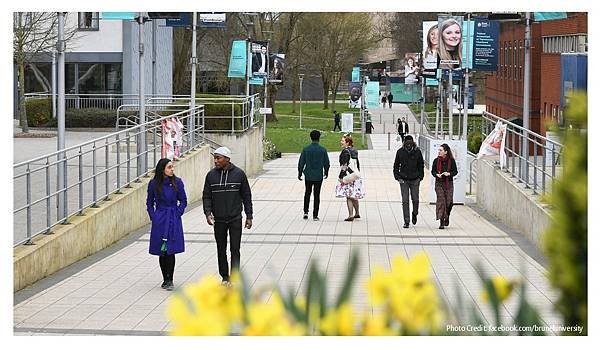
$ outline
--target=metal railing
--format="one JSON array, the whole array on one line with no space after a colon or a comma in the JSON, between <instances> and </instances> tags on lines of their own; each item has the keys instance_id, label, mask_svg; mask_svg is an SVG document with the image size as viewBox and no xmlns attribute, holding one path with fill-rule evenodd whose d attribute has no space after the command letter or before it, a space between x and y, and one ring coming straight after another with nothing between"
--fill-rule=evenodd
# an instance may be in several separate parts
<instances>
[{"instance_id":1,"label":"metal railing","mask_svg":"<svg viewBox=\"0 0 600 350\"><path fill-rule=\"evenodd\" d=\"M115 110L120 106L124 104L139 104L139 95L135 94L65 94L65 109L72 109L94 108ZM25 99L45 99L52 98L52 94L45 92L43 93L29 93L25 94ZM151 98L170 98L189 97L189 95L154 95L150 94L145 96Z\"/></svg>"},{"instance_id":2,"label":"metal railing","mask_svg":"<svg viewBox=\"0 0 600 350\"><path fill-rule=\"evenodd\" d=\"M505 171L509 173L527 188L531 188L534 194L545 193L550 190L551 186L547 186L547 183L552 181L560 170L559 161L560 155L564 146L559 143L497 116L487 112L483 112L481 130L484 138L490 131L494 129L495 125L499 120L507 126L506 131L506 142L505 149L507 153L507 164Z\"/></svg>"},{"instance_id":3,"label":"metal railing","mask_svg":"<svg viewBox=\"0 0 600 350\"><path fill-rule=\"evenodd\" d=\"M33 238L42 233L49 234L57 224L65 224L72 215L82 215L84 209L97 206L100 201L109 201L111 195L118 193L150 172L161 157L162 143L162 121L177 116L184 127L181 149L182 155L205 143L202 133L203 127L204 105L198 105L197 107L152 120L142 124L26 161L13 165L14 207L14 245L30 244ZM64 172L64 182L59 184L57 175L60 171ZM189 128L194 117L194 130ZM152 163L148 163L148 158L152 158Z\"/></svg>"},{"instance_id":4,"label":"metal railing","mask_svg":"<svg viewBox=\"0 0 600 350\"><path fill-rule=\"evenodd\" d=\"M473 194L473 183L477 181L477 173L478 172L474 171L473 165L477 160L477 155L469 151L467 151L468 156L474 157L473 158L469 163L469 194Z\"/></svg>"},{"instance_id":5,"label":"metal railing","mask_svg":"<svg viewBox=\"0 0 600 350\"><path fill-rule=\"evenodd\" d=\"M260 94L255 94L250 96L239 96L197 97L195 100L196 104L201 104L205 106L206 112L204 116L204 122L205 128L203 131L209 133L241 133L246 131L260 122L259 109L261 105ZM145 108L148 111L162 112L189 108L191 98L188 96L181 97L174 96L170 97L151 97L146 100ZM140 106L136 103L120 105L117 109L117 117L116 128L138 124L139 119L139 115L121 116L124 111L138 111Z\"/></svg>"}]
</instances>

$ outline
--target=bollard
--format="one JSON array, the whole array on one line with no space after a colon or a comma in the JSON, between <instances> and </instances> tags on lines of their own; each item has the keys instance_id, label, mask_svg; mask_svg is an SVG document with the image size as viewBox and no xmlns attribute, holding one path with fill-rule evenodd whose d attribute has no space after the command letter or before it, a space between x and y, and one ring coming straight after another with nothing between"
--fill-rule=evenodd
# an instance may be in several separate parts
<instances>
[{"instance_id":1,"label":"bollard","mask_svg":"<svg viewBox=\"0 0 600 350\"><path fill-rule=\"evenodd\" d=\"M390 138L391 136L389 132L387 133L388 137L388 152L390 149Z\"/></svg>"}]
</instances>

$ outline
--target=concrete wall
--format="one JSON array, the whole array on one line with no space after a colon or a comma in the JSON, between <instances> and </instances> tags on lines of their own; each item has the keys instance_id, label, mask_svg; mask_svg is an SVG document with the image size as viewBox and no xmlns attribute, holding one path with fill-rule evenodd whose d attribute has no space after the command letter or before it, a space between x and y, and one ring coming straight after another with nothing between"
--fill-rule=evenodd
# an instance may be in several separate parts
<instances>
[{"instance_id":1,"label":"concrete wall","mask_svg":"<svg viewBox=\"0 0 600 350\"><path fill-rule=\"evenodd\" d=\"M67 266L99 251L109 246L134 231L150 223L145 207L147 186L151 178L143 178L141 182L132 184L132 188L124 189L122 194L115 194L110 196L111 201L101 202L100 208L90 208L84 211L84 215L70 217L68 225L57 225L52 235L40 235L34 239L35 245L19 246L14 249L14 288L15 292ZM184 182L189 204L201 199L205 176L212 166L212 159L208 146L204 146L190 153L175 163L175 172Z\"/></svg>"},{"instance_id":2,"label":"concrete wall","mask_svg":"<svg viewBox=\"0 0 600 350\"><path fill-rule=\"evenodd\" d=\"M520 232L542 252L541 238L550 223L550 213L547 207L539 202L538 197L534 197L531 190L525 189L505 172L488 160L480 159L477 163L477 173L476 192L477 204L508 226Z\"/></svg>"},{"instance_id":3,"label":"concrete wall","mask_svg":"<svg viewBox=\"0 0 600 350\"><path fill-rule=\"evenodd\" d=\"M231 162L245 171L247 176L250 177L263 170L263 160L262 156L263 152L262 135L262 129L259 127L255 127L242 134L206 134L210 139L219 144L230 148L232 152Z\"/></svg>"}]
</instances>

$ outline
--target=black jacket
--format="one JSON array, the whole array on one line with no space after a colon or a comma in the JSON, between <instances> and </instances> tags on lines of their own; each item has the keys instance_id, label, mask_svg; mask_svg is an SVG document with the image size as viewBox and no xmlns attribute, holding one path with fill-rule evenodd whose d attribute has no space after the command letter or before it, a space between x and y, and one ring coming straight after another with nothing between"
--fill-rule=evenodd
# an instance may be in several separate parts
<instances>
[{"instance_id":1,"label":"black jacket","mask_svg":"<svg viewBox=\"0 0 600 350\"><path fill-rule=\"evenodd\" d=\"M360 163L358 157L358 151L351 147L349 147L342 150L339 157L339 162L340 166L347 165L349 165L351 159L355 159L356 160L357 170L360 171ZM349 173L353 173L355 171L349 167L348 166L348 170L341 170L339 175L337 176L341 179Z\"/></svg>"},{"instance_id":2,"label":"black jacket","mask_svg":"<svg viewBox=\"0 0 600 350\"><path fill-rule=\"evenodd\" d=\"M448 177L448 181L452 182L454 177L458 174L457 167L455 159L451 159L451 162L449 167L448 164L448 160L442 162L442 168L441 173L445 172L449 172L450 176ZM443 176L439 178L435 175L439 172L437 172L437 167L438 157L436 157L433 162L432 164L431 171L432 176L435 178L436 182L445 181L445 180L447 176Z\"/></svg>"},{"instance_id":3,"label":"black jacket","mask_svg":"<svg viewBox=\"0 0 600 350\"><path fill-rule=\"evenodd\" d=\"M396 156L393 168L394 177L397 181L401 179L404 180L417 180L415 179L423 180L424 176L424 161L422 153L418 147L408 150L403 147L397 150Z\"/></svg>"},{"instance_id":4,"label":"black jacket","mask_svg":"<svg viewBox=\"0 0 600 350\"><path fill-rule=\"evenodd\" d=\"M230 163L228 170L215 168L207 173L202 197L204 212L207 216L212 213L216 222L230 222L241 218L242 206L242 202L247 219L252 219L253 210L252 205L251 190L246 175L243 170Z\"/></svg>"}]
</instances>

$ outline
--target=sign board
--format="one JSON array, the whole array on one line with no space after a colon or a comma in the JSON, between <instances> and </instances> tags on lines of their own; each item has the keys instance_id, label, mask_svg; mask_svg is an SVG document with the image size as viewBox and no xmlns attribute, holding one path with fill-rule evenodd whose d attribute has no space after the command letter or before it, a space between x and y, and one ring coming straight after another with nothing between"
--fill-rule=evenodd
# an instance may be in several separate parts
<instances>
[{"instance_id":1,"label":"sign board","mask_svg":"<svg viewBox=\"0 0 600 350\"><path fill-rule=\"evenodd\" d=\"M453 202L456 204L464 204L465 202L466 184L469 173L469 164L467 160L467 140L451 140L429 139L429 163L427 166L430 171L434 160L438 155L438 150L441 145L445 143L449 146L457 164L458 175L453 179L454 188L453 195ZM429 203L436 203L435 182L435 178L430 175L429 192Z\"/></svg>"},{"instance_id":2,"label":"sign board","mask_svg":"<svg viewBox=\"0 0 600 350\"><path fill-rule=\"evenodd\" d=\"M567 17L567 13L565 12L534 12L534 17L535 21L544 21L551 20L566 19Z\"/></svg>"},{"instance_id":3,"label":"sign board","mask_svg":"<svg viewBox=\"0 0 600 350\"><path fill-rule=\"evenodd\" d=\"M251 73L252 77L267 77L269 70L269 66L268 41L253 41L251 44L251 55L250 64L252 75Z\"/></svg>"},{"instance_id":4,"label":"sign board","mask_svg":"<svg viewBox=\"0 0 600 350\"><path fill-rule=\"evenodd\" d=\"M491 21L485 18L476 18L474 27L473 48L473 69L480 71L496 71L498 62L498 43L500 26L497 21Z\"/></svg>"},{"instance_id":5,"label":"sign board","mask_svg":"<svg viewBox=\"0 0 600 350\"><path fill-rule=\"evenodd\" d=\"M203 28L225 28L226 17L226 13L199 13L199 26Z\"/></svg>"},{"instance_id":6,"label":"sign board","mask_svg":"<svg viewBox=\"0 0 600 350\"><path fill-rule=\"evenodd\" d=\"M368 110L379 108L379 82L377 81L370 81L368 82L367 82L365 94L366 94L366 106Z\"/></svg>"},{"instance_id":7,"label":"sign board","mask_svg":"<svg viewBox=\"0 0 600 350\"><path fill-rule=\"evenodd\" d=\"M151 19L176 19L180 18L180 12L148 12L148 17Z\"/></svg>"},{"instance_id":8,"label":"sign board","mask_svg":"<svg viewBox=\"0 0 600 350\"><path fill-rule=\"evenodd\" d=\"M272 114L272 108L261 108L263 107L259 108L259 114Z\"/></svg>"},{"instance_id":9,"label":"sign board","mask_svg":"<svg viewBox=\"0 0 600 350\"><path fill-rule=\"evenodd\" d=\"M233 41L229 65L228 76L230 78L245 78L246 76L247 49L246 41L244 40L237 40Z\"/></svg>"},{"instance_id":10,"label":"sign board","mask_svg":"<svg viewBox=\"0 0 600 350\"><path fill-rule=\"evenodd\" d=\"M361 98L362 90L361 83L359 82L349 82L349 108L360 108L361 104Z\"/></svg>"},{"instance_id":11,"label":"sign board","mask_svg":"<svg viewBox=\"0 0 600 350\"><path fill-rule=\"evenodd\" d=\"M105 20L131 20L135 19L136 15L136 12L101 12L100 15L100 19Z\"/></svg>"},{"instance_id":12,"label":"sign board","mask_svg":"<svg viewBox=\"0 0 600 350\"><path fill-rule=\"evenodd\" d=\"M353 67L352 74L352 82L360 82L360 67Z\"/></svg>"},{"instance_id":13,"label":"sign board","mask_svg":"<svg viewBox=\"0 0 600 350\"><path fill-rule=\"evenodd\" d=\"M343 113L341 114L342 128L342 132L347 133L352 133L353 131L353 113Z\"/></svg>"},{"instance_id":14,"label":"sign board","mask_svg":"<svg viewBox=\"0 0 600 350\"><path fill-rule=\"evenodd\" d=\"M174 19L172 18L166 19L166 26L171 27L188 27L192 25L192 13L188 12L182 12L179 14L179 18Z\"/></svg>"},{"instance_id":15,"label":"sign board","mask_svg":"<svg viewBox=\"0 0 600 350\"><path fill-rule=\"evenodd\" d=\"M275 85L283 85L283 78L285 67L285 54L271 54L269 58L270 59L269 64L269 83Z\"/></svg>"}]
</instances>

